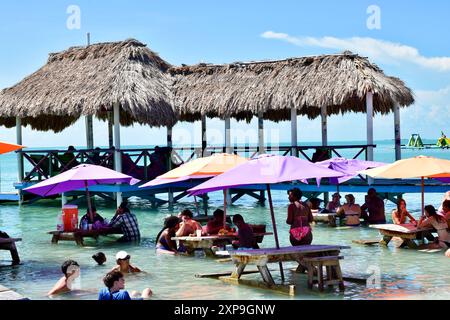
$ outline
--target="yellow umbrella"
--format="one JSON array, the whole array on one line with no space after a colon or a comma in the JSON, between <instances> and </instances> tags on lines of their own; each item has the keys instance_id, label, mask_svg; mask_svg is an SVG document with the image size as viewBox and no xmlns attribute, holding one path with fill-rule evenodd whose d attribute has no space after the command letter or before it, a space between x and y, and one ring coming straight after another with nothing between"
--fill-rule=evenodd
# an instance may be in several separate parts
<instances>
[{"instance_id":1,"label":"yellow umbrella","mask_svg":"<svg viewBox=\"0 0 450 320\"><path fill-rule=\"evenodd\" d=\"M223 173L239 165L248 161L248 159L232 154L215 154L208 157L201 158L188 162L177 168L170 171L165 174L158 177L158 179L174 179L188 176L199 175L218 175Z\"/></svg>"},{"instance_id":2,"label":"yellow umbrella","mask_svg":"<svg viewBox=\"0 0 450 320\"><path fill-rule=\"evenodd\" d=\"M388 165L362 171L358 173L366 175L376 178L389 178L393 179L398 178L404 179L411 178L422 178L422 216L424 212L424 178L446 178L450 177L450 160L436 158L425 156L419 156L417 157L400 160Z\"/></svg>"}]
</instances>

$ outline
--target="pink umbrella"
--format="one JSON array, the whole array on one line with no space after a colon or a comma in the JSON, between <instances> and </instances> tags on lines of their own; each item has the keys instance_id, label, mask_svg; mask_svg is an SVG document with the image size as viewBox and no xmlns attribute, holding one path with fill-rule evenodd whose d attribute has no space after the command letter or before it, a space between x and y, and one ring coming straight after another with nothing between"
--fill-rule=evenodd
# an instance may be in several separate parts
<instances>
[{"instance_id":1,"label":"pink umbrella","mask_svg":"<svg viewBox=\"0 0 450 320\"><path fill-rule=\"evenodd\" d=\"M48 179L30 187L24 189L25 191L42 196L48 196L85 188L86 190L88 202L88 208L92 219L91 205L88 187L93 185L102 184L110 184L119 183L134 184L140 181L132 177L101 166L87 164L83 164L73 168L54 177Z\"/></svg>"},{"instance_id":2,"label":"pink umbrella","mask_svg":"<svg viewBox=\"0 0 450 320\"><path fill-rule=\"evenodd\" d=\"M386 165L386 163L369 161L365 161L356 159L336 158L331 159L315 163L317 164L336 171L340 172L344 174L343 176L336 178L330 178L330 183L339 184L349 180L358 175L358 171L367 170L365 169L374 168Z\"/></svg>"},{"instance_id":3,"label":"pink umbrella","mask_svg":"<svg viewBox=\"0 0 450 320\"><path fill-rule=\"evenodd\" d=\"M342 176L343 174L305 160L296 157L271 155L262 155L256 158L238 166L195 187L189 190L191 195L198 195L214 191L227 189L242 186L260 184L266 185L276 245L277 249L280 248L277 231L272 200L270 188L270 184L280 183L289 181L302 180L314 178L319 182L321 178L338 177ZM284 277L282 266L280 261L280 270L283 281Z\"/></svg>"}]
</instances>

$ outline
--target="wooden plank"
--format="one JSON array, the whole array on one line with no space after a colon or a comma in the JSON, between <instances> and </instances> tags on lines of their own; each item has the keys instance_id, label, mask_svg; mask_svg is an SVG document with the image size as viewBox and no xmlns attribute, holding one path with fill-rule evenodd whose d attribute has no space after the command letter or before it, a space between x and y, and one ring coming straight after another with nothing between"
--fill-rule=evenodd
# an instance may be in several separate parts
<instances>
[{"instance_id":1,"label":"wooden plank","mask_svg":"<svg viewBox=\"0 0 450 320\"><path fill-rule=\"evenodd\" d=\"M0 300L22 300L26 299L25 297L20 294L15 292L11 290L6 291L0 292Z\"/></svg>"},{"instance_id":2,"label":"wooden plank","mask_svg":"<svg viewBox=\"0 0 450 320\"><path fill-rule=\"evenodd\" d=\"M219 273L210 273L202 274L204 273L196 274L195 273L195 277L198 278L218 278L222 276L231 276L233 272L223 272ZM242 274L242 275L259 273L259 270L251 270L247 271L243 271Z\"/></svg>"},{"instance_id":3,"label":"wooden plank","mask_svg":"<svg viewBox=\"0 0 450 320\"><path fill-rule=\"evenodd\" d=\"M0 238L0 244L7 244L16 243L14 242L22 241L22 238Z\"/></svg>"},{"instance_id":4,"label":"wooden plank","mask_svg":"<svg viewBox=\"0 0 450 320\"><path fill-rule=\"evenodd\" d=\"M279 249L275 248L248 250L233 251L229 254L236 256L248 256L269 255L277 255L301 253L304 254L325 251L331 251L344 249L348 249L352 248L348 246L330 245L306 245L304 246L299 246L283 247Z\"/></svg>"},{"instance_id":5,"label":"wooden plank","mask_svg":"<svg viewBox=\"0 0 450 320\"><path fill-rule=\"evenodd\" d=\"M370 245L379 244L380 240L378 239L372 239L374 240L368 239L360 239L358 240L352 240L353 243L365 245Z\"/></svg>"},{"instance_id":6,"label":"wooden plank","mask_svg":"<svg viewBox=\"0 0 450 320\"><path fill-rule=\"evenodd\" d=\"M399 237L403 239L416 239L417 237L417 233L407 233L397 232L386 230L380 230L380 232L383 236L394 237Z\"/></svg>"},{"instance_id":7,"label":"wooden plank","mask_svg":"<svg viewBox=\"0 0 450 320\"><path fill-rule=\"evenodd\" d=\"M277 284L273 285L270 286L263 282L262 281L245 279L238 279L230 277L224 276L223 277L219 277L219 281L220 280L226 283L236 285L244 285L253 287L257 288L270 290L279 293L286 294L290 296L294 296L296 292L296 286L294 285L281 285Z\"/></svg>"},{"instance_id":8,"label":"wooden plank","mask_svg":"<svg viewBox=\"0 0 450 320\"><path fill-rule=\"evenodd\" d=\"M369 225L370 228L379 229L377 230L384 231L389 231L399 233L409 234L413 234L424 231L429 231L434 229L430 228L418 228L412 224L404 224L400 225L392 224L381 224L379 225Z\"/></svg>"}]
</instances>

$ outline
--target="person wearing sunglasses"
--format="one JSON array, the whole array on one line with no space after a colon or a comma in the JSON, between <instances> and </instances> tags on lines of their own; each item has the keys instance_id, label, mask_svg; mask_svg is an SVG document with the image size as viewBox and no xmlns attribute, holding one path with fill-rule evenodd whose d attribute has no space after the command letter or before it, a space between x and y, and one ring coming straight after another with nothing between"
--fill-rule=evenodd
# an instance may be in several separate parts
<instances>
[{"instance_id":1,"label":"person wearing sunglasses","mask_svg":"<svg viewBox=\"0 0 450 320\"><path fill-rule=\"evenodd\" d=\"M110 271L118 271L124 274L141 272L140 268L135 267L130 264L130 255L125 251L121 251L116 254L116 260L117 266L116 266Z\"/></svg>"}]
</instances>

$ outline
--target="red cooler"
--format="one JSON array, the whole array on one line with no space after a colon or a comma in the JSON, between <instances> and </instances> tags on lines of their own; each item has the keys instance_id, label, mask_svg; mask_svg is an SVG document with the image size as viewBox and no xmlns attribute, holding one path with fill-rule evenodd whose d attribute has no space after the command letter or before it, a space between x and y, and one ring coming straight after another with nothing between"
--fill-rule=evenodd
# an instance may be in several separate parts
<instances>
[{"instance_id":1,"label":"red cooler","mask_svg":"<svg viewBox=\"0 0 450 320\"><path fill-rule=\"evenodd\" d=\"M64 205L62 209L62 218L64 227L64 231L73 231L77 228L78 224L78 206L74 205Z\"/></svg>"}]
</instances>

